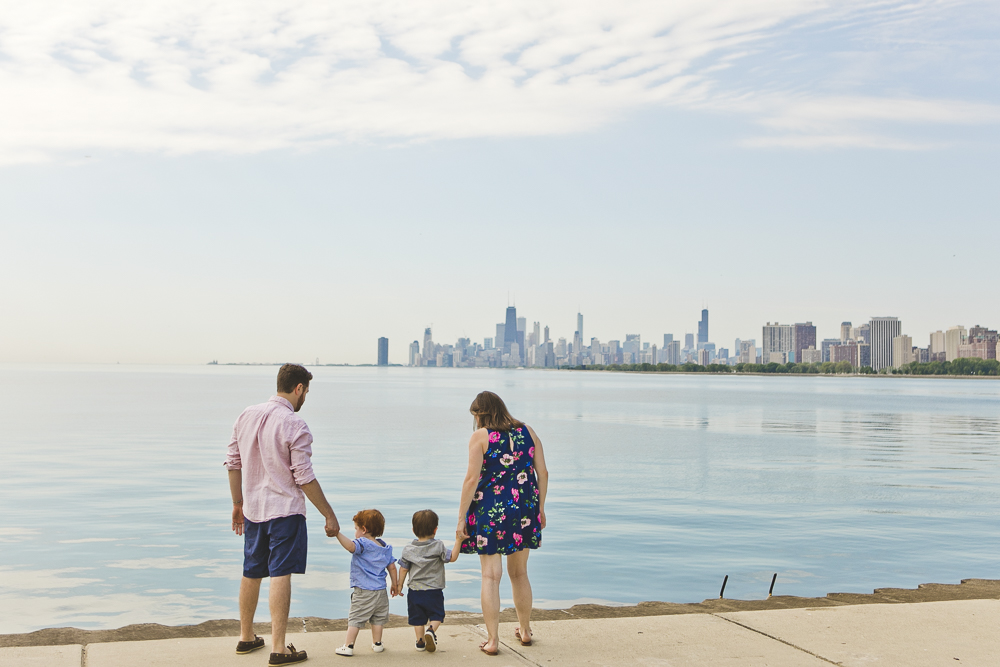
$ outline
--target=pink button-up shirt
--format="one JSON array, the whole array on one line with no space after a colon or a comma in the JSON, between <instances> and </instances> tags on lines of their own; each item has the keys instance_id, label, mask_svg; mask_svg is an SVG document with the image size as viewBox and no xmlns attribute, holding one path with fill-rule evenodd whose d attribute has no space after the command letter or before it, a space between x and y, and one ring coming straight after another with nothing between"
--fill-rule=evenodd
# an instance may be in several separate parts
<instances>
[{"instance_id":1,"label":"pink button-up shirt","mask_svg":"<svg viewBox=\"0 0 1000 667\"><path fill-rule=\"evenodd\" d=\"M247 407L236 421L224 466L229 470L243 470L242 478L244 497L243 513L247 520L257 523L277 518L299 514L305 515L306 508L304 494L299 487L315 479L311 463L313 437L304 420L298 416L290 402L279 396L274 396L266 403Z\"/></svg>"}]
</instances>

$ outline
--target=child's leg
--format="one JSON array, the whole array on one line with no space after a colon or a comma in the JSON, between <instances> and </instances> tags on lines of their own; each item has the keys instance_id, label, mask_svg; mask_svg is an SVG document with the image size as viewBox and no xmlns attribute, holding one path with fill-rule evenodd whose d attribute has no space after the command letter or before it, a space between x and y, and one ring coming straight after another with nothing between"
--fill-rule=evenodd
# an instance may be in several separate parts
<instances>
[{"instance_id":1,"label":"child's leg","mask_svg":"<svg viewBox=\"0 0 1000 667\"><path fill-rule=\"evenodd\" d=\"M346 645L353 646L358 635L361 629L350 625L347 632ZM381 627L379 632L381 635Z\"/></svg>"},{"instance_id":2,"label":"child's leg","mask_svg":"<svg viewBox=\"0 0 1000 667\"><path fill-rule=\"evenodd\" d=\"M430 623L431 630L435 632L435 633L442 623L442 621L433 620Z\"/></svg>"},{"instance_id":3,"label":"child's leg","mask_svg":"<svg viewBox=\"0 0 1000 667\"><path fill-rule=\"evenodd\" d=\"M372 625L372 637L373 643L377 643L381 642L383 630L384 626L380 625Z\"/></svg>"},{"instance_id":4,"label":"child's leg","mask_svg":"<svg viewBox=\"0 0 1000 667\"><path fill-rule=\"evenodd\" d=\"M425 627L422 625L418 626L410 626L414 629L417 640L422 640L424 636L425 631Z\"/></svg>"}]
</instances>

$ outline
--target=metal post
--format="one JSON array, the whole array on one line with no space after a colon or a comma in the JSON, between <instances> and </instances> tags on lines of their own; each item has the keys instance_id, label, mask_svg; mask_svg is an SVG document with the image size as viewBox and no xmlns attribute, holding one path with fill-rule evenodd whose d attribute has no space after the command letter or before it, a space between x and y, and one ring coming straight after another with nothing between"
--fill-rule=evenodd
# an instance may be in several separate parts
<instances>
[{"instance_id":1,"label":"metal post","mask_svg":"<svg viewBox=\"0 0 1000 667\"><path fill-rule=\"evenodd\" d=\"M725 576L720 592L719 599L723 599L724 593L728 579L728 575L725 575Z\"/></svg>"},{"instance_id":2,"label":"metal post","mask_svg":"<svg viewBox=\"0 0 1000 667\"><path fill-rule=\"evenodd\" d=\"M774 573L770 586L768 595L768 599L772 597L773 589L776 581L777 575L777 573Z\"/></svg>"}]
</instances>

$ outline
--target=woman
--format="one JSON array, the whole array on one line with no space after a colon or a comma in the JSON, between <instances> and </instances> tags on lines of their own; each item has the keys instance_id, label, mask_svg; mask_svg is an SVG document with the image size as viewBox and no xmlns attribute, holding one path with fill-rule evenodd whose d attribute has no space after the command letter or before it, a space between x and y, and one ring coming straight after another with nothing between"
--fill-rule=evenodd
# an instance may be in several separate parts
<instances>
[{"instance_id":1,"label":"woman","mask_svg":"<svg viewBox=\"0 0 1000 667\"><path fill-rule=\"evenodd\" d=\"M532 607L532 593L527 571L528 550L540 547L542 529L546 524L544 508L548 479L541 441L530 427L512 417L500 397L485 390L477 396L470 407L475 429L469 443L469 464L462 491L456 539L462 542L461 553L480 554L482 574L481 600L488 639L479 648L489 655L497 655L499 646L500 584L503 568L500 556L507 555L507 571L510 577L519 625L514 635L525 647L531 644L530 616Z\"/></svg>"}]
</instances>

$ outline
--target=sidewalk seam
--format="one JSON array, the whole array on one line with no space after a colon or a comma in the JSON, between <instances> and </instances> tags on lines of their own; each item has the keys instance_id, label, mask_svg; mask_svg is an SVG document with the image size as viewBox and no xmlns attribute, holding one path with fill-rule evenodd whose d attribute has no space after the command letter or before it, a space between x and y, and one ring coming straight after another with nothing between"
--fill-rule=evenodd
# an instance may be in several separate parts
<instances>
[{"instance_id":1,"label":"sidewalk seam","mask_svg":"<svg viewBox=\"0 0 1000 667\"><path fill-rule=\"evenodd\" d=\"M764 636L768 638L810 655L827 663L843 667L843 663L833 661L806 649L752 627L738 622L734 620L713 613L711 615L733 624Z\"/></svg>"},{"instance_id":2,"label":"sidewalk seam","mask_svg":"<svg viewBox=\"0 0 1000 667\"><path fill-rule=\"evenodd\" d=\"M498 646L502 646L519 657L526 663L535 667L542 667L540 664L533 661L514 648L498 638ZM480 636L489 637L483 626L477 624L471 626Z\"/></svg>"},{"instance_id":3,"label":"sidewalk seam","mask_svg":"<svg viewBox=\"0 0 1000 667\"><path fill-rule=\"evenodd\" d=\"M88 658L87 649L87 644L81 646L81 667L88 667L88 663L87 656Z\"/></svg>"}]
</instances>

